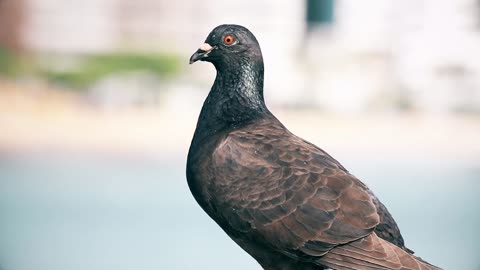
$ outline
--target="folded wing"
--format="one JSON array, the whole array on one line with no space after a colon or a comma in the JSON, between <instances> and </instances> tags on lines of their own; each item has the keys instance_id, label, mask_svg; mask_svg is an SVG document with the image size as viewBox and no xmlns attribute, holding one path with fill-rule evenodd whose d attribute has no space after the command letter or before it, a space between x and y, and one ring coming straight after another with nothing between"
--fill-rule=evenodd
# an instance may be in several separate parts
<instances>
[{"instance_id":1,"label":"folded wing","mask_svg":"<svg viewBox=\"0 0 480 270\"><path fill-rule=\"evenodd\" d=\"M234 131L217 148L214 154L216 186L211 186L211 191L228 227L236 233L242 233L254 237L256 241L292 258L338 269L431 269L410 254L380 238L373 232L380 221L374 196L363 183L349 173L335 160L322 150L279 127L265 132L253 129Z\"/></svg>"}]
</instances>

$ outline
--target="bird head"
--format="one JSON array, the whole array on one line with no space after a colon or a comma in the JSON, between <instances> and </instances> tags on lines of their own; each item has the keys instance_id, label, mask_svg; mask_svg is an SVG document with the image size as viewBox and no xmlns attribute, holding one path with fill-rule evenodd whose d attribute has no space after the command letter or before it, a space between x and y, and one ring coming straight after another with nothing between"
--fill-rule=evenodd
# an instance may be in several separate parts
<instances>
[{"instance_id":1,"label":"bird head","mask_svg":"<svg viewBox=\"0 0 480 270\"><path fill-rule=\"evenodd\" d=\"M218 26L211 31L205 41L195 53L190 57L190 65L199 60L210 62L216 66L224 64L229 64L242 63L246 61L254 61L262 60L262 56L259 44L254 35L245 27L238 25L228 25L227 24Z\"/></svg>"}]
</instances>

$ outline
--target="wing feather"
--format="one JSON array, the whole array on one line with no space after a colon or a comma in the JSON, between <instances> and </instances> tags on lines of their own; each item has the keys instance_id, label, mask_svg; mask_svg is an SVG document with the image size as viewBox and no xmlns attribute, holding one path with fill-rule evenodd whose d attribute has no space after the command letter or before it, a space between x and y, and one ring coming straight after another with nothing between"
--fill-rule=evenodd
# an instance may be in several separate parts
<instances>
[{"instance_id":1,"label":"wing feather","mask_svg":"<svg viewBox=\"0 0 480 270\"><path fill-rule=\"evenodd\" d=\"M257 125L244 130L239 129L229 134L218 146L212 154L214 180L209 188L209 192L216 208L214 217L220 220L219 224L229 224L224 228L231 235L242 233L257 245L273 250L303 263L342 270L347 269L367 270L384 269L411 269L418 270L439 269L408 253L395 222L388 211L365 185L325 152L313 145L290 133L282 126L273 126L268 123L268 127Z\"/></svg>"},{"instance_id":2,"label":"wing feather","mask_svg":"<svg viewBox=\"0 0 480 270\"><path fill-rule=\"evenodd\" d=\"M432 265L425 263L402 249L380 238L374 232L366 237L348 244L336 247L332 249L317 261L321 264L339 270L352 269L363 270L386 269L417 270L428 270L441 269Z\"/></svg>"},{"instance_id":3,"label":"wing feather","mask_svg":"<svg viewBox=\"0 0 480 270\"><path fill-rule=\"evenodd\" d=\"M371 233L379 222L379 217L371 195L365 185L347 171L326 153L283 129L269 130L268 136L256 136L255 130L243 131L239 130L230 134L214 152L216 186L211 189L217 204L221 206L226 219L233 228L243 229L250 227L251 233L256 235L267 244L276 243L275 249L280 250L292 249L299 253L320 255L337 245L346 243L363 237ZM314 244L320 247L315 249Z\"/></svg>"}]
</instances>

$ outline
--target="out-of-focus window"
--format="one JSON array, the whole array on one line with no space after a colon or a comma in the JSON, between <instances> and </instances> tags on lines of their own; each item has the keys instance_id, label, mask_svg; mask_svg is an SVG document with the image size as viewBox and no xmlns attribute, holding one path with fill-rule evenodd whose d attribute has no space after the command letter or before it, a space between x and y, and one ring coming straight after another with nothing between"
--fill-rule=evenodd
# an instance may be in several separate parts
<instances>
[{"instance_id":1,"label":"out-of-focus window","mask_svg":"<svg viewBox=\"0 0 480 270\"><path fill-rule=\"evenodd\" d=\"M335 0L307 0L306 11L306 17L307 23L309 27L314 27L320 25L328 25L333 23L335 18L334 17Z\"/></svg>"}]
</instances>

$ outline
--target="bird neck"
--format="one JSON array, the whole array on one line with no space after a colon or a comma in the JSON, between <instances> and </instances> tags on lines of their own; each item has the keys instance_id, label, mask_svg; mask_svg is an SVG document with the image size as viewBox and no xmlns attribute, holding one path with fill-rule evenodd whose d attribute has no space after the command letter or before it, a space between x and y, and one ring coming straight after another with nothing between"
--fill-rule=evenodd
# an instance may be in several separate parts
<instances>
[{"instance_id":1,"label":"bird neck","mask_svg":"<svg viewBox=\"0 0 480 270\"><path fill-rule=\"evenodd\" d=\"M239 127L243 124L251 122L266 115L270 114L264 102L263 89L264 72L263 61L248 61L248 63L237 63L235 66L230 63L223 66L221 63L215 64L217 71L216 79L208 96L204 103L197 125L197 129L194 136L200 138L209 136L224 129Z\"/></svg>"},{"instance_id":2,"label":"bird neck","mask_svg":"<svg viewBox=\"0 0 480 270\"><path fill-rule=\"evenodd\" d=\"M202 111L209 121L216 121L227 125L238 124L254 119L268 111L264 102L263 89L264 73L263 62L259 62L237 63L237 65L230 64L222 67L220 63L216 65L217 71L216 79L206 100Z\"/></svg>"}]
</instances>

